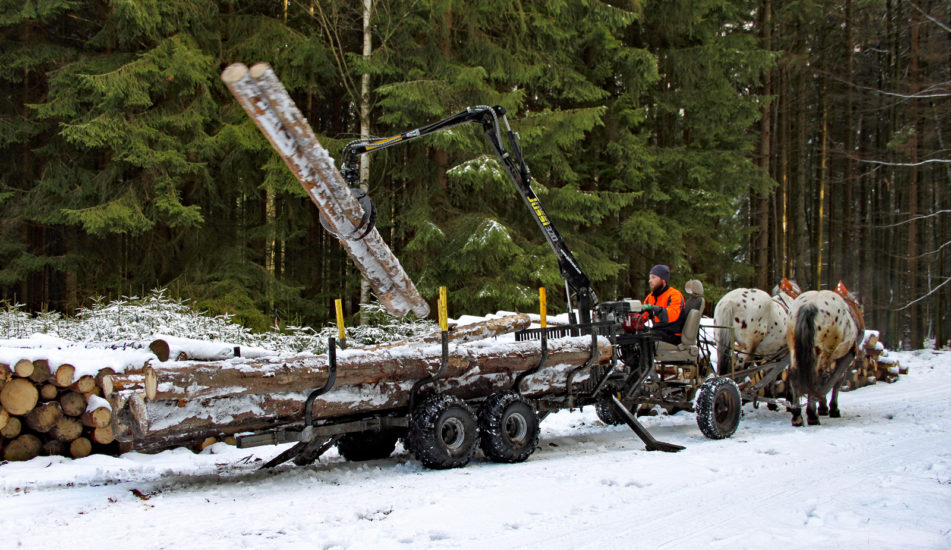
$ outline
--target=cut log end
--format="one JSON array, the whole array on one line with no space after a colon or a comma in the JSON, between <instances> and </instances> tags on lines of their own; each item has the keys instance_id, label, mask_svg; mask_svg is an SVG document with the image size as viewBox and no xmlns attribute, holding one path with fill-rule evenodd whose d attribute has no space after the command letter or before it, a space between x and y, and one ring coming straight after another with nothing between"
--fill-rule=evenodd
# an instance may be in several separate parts
<instances>
[{"instance_id":1,"label":"cut log end","mask_svg":"<svg viewBox=\"0 0 951 550\"><path fill-rule=\"evenodd\" d=\"M0 429L0 433L4 438L11 439L16 438L20 433L22 429L21 419L15 416L10 416L6 424Z\"/></svg>"},{"instance_id":2,"label":"cut log end","mask_svg":"<svg viewBox=\"0 0 951 550\"><path fill-rule=\"evenodd\" d=\"M92 450L92 443L87 437L80 437L70 442L69 451L70 455L74 458L82 458L90 455Z\"/></svg>"},{"instance_id":3,"label":"cut log end","mask_svg":"<svg viewBox=\"0 0 951 550\"><path fill-rule=\"evenodd\" d=\"M38 359L33 361L34 370L29 377L35 384L40 385L47 383L51 377L51 373L47 359Z\"/></svg>"},{"instance_id":4,"label":"cut log end","mask_svg":"<svg viewBox=\"0 0 951 550\"><path fill-rule=\"evenodd\" d=\"M96 428L90 434L93 441L99 444L104 445L112 443L115 439L113 430L111 426L104 427Z\"/></svg>"},{"instance_id":5,"label":"cut log end","mask_svg":"<svg viewBox=\"0 0 951 550\"><path fill-rule=\"evenodd\" d=\"M270 64L263 62L259 62L252 66L249 71L250 76L254 79L258 79L262 77L267 71L271 69Z\"/></svg>"},{"instance_id":6,"label":"cut log end","mask_svg":"<svg viewBox=\"0 0 951 550\"><path fill-rule=\"evenodd\" d=\"M154 369L147 367L144 374L145 378L145 386L146 398L151 401L155 400L157 395L158 379Z\"/></svg>"},{"instance_id":7,"label":"cut log end","mask_svg":"<svg viewBox=\"0 0 951 550\"><path fill-rule=\"evenodd\" d=\"M72 365L64 364L57 368L54 378L54 383L60 387L68 387L73 384L74 380L75 369Z\"/></svg>"},{"instance_id":8,"label":"cut log end","mask_svg":"<svg viewBox=\"0 0 951 550\"><path fill-rule=\"evenodd\" d=\"M36 436L32 434L24 434L19 436L8 444L4 450L4 459L10 461L24 461L32 459L39 455L43 447L42 441Z\"/></svg>"},{"instance_id":9,"label":"cut log end","mask_svg":"<svg viewBox=\"0 0 951 550\"><path fill-rule=\"evenodd\" d=\"M28 359L20 359L14 366L13 370L16 375L22 378L26 378L30 377L33 373L34 369L34 365L32 361Z\"/></svg>"},{"instance_id":10,"label":"cut log end","mask_svg":"<svg viewBox=\"0 0 951 550\"><path fill-rule=\"evenodd\" d=\"M27 413L33 409L38 401L39 397L39 392L35 386L30 380L21 378L12 380L5 385L0 393L0 403L10 414L17 415L22 415Z\"/></svg>"},{"instance_id":11,"label":"cut log end","mask_svg":"<svg viewBox=\"0 0 951 550\"><path fill-rule=\"evenodd\" d=\"M243 78L248 72L248 68L242 63L235 63L230 65L221 73L221 80L227 84L237 82Z\"/></svg>"},{"instance_id":12,"label":"cut log end","mask_svg":"<svg viewBox=\"0 0 951 550\"><path fill-rule=\"evenodd\" d=\"M87 405L84 395L78 392L73 391L69 391L62 394L59 400L65 415L72 417L78 417L84 413Z\"/></svg>"},{"instance_id":13,"label":"cut log end","mask_svg":"<svg viewBox=\"0 0 951 550\"><path fill-rule=\"evenodd\" d=\"M170 347L166 340L158 339L151 342L149 346L150 351L152 351L161 362L168 361L171 353Z\"/></svg>"},{"instance_id":14,"label":"cut log end","mask_svg":"<svg viewBox=\"0 0 951 550\"><path fill-rule=\"evenodd\" d=\"M51 384L44 384L40 389L40 398L45 401L49 401L57 398L59 391L55 385Z\"/></svg>"}]
</instances>

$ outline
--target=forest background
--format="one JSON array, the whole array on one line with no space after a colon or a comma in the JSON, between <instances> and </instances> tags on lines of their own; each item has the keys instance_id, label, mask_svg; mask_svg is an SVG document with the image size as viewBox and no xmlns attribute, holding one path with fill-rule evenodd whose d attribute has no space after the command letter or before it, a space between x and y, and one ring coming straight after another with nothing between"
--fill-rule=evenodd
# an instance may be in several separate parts
<instances>
[{"instance_id":1,"label":"forest background","mask_svg":"<svg viewBox=\"0 0 951 550\"><path fill-rule=\"evenodd\" d=\"M705 283L709 307L729 288L753 286L769 290L785 275L806 289L831 288L840 280L862 297L868 327L880 329L889 346L946 345L951 338L951 151L944 136L951 129L951 3L940 0L541 0L464 2L455 0L0 0L0 298L33 310L73 311L98 296L141 295L156 287L216 313L230 312L248 326L265 329L276 315L281 323L320 325L333 317L332 299L343 297L350 315L361 303L360 277L334 237L323 230L304 191L218 79L229 63L269 61L331 154L360 135L386 136L430 123L472 105L503 105L517 130L541 200L604 300L646 295L646 273L655 262L671 264L675 286L693 277ZM382 235L428 300L447 285L452 311L463 313L537 309L539 286L547 286L552 309L564 310L563 281L538 228L475 128L461 128L379 153L363 166Z\"/></svg>"}]
</instances>

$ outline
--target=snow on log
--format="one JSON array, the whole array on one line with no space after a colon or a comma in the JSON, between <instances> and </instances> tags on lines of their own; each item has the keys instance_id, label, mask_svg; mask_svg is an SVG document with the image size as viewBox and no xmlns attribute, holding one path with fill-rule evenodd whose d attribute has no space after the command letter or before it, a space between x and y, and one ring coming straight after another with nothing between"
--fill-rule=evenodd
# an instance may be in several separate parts
<instances>
[{"instance_id":1,"label":"snow on log","mask_svg":"<svg viewBox=\"0 0 951 550\"><path fill-rule=\"evenodd\" d=\"M275 352L261 348L191 339L166 336L161 336L149 343L149 348L160 361L177 360L211 361L224 360L236 357L258 358L275 355Z\"/></svg>"},{"instance_id":2,"label":"snow on log","mask_svg":"<svg viewBox=\"0 0 951 550\"><path fill-rule=\"evenodd\" d=\"M303 404L312 389L323 386L328 372L326 356L302 356L279 363L253 365L232 360L226 363L184 364L179 368L156 368L159 390L156 400L142 400L139 388L127 384L127 389L112 396L115 436L127 449L158 450L177 445L194 444L210 437L267 429L300 421L303 415ZM338 355L337 381L331 391L315 400L313 414L315 419L329 418L397 409L408 406L413 383L439 370L441 346L416 346L373 353L348 349ZM541 358L538 342L526 342L499 344L478 342L470 344L450 346L450 359L447 371L437 384L438 390L465 398L480 396L511 386L518 374L536 366ZM550 339L547 365L523 384L524 394L531 396L565 391L568 372L586 363L590 357L590 337ZM607 339L599 339L597 363L610 361L611 347ZM587 375L581 374L572 379L577 383L585 382Z\"/></svg>"},{"instance_id":3,"label":"snow on log","mask_svg":"<svg viewBox=\"0 0 951 550\"><path fill-rule=\"evenodd\" d=\"M486 339L529 328L531 321L529 316L525 314L516 314L454 327L450 327L448 335L449 341L455 343L463 343ZM393 343L354 347L354 349L377 350L391 348L410 344L412 341L402 341ZM429 343L441 343L441 331L435 331L413 341L419 341Z\"/></svg>"},{"instance_id":4,"label":"snow on log","mask_svg":"<svg viewBox=\"0 0 951 550\"><path fill-rule=\"evenodd\" d=\"M391 314L401 317L412 310L420 319L429 315L429 307L380 235L375 227L361 239L351 240L360 234L364 211L337 170L329 153L321 146L309 125L268 64L260 63L249 69L243 64L237 63L229 66L221 74L222 80L304 187L318 208L331 231L339 236L342 245L366 278L381 302Z\"/></svg>"}]
</instances>

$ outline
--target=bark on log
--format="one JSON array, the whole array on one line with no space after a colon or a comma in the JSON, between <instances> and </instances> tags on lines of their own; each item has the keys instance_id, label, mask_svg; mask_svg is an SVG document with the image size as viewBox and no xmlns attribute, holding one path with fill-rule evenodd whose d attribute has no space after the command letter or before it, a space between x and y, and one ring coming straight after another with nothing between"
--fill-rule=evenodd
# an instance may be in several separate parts
<instances>
[{"instance_id":1,"label":"bark on log","mask_svg":"<svg viewBox=\"0 0 951 550\"><path fill-rule=\"evenodd\" d=\"M43 445L41 440L36 436L32 434L22 434L12 441L8 443L4 449L4 459L10 461L25 461L34 458L40 454Z\"/></svg>"},{"instance_id":2,"label":"bark on log","mask_svg":"<svg viewBox=\"0 0 951 550\"><path fill-rule=\"evenodd\" d=\"M49 432L49 436L54 439L64 442L70 442L80 437L83 432L83 426L81 422L75 418L64 416L63 415Z\"/></svg>"},{"instance_id":3,"label":"bark on log","mask_svg":"<svg viewBox=\"0 0 951 550\"><path fill-rule=\"evenodd\" d=\"M225 364L214 364L228 380L217 386L219 396L194 397L183 392L169 392L165 375L173 369L156 369L165 399L144 402L136 389L117 392L113 398L113 425L117 439L129 449L158 450L177 445L193 445L205 438L266 429L299 421L303 414L303 404L310 390L322 386L326 376L326 365L313 365L314 356L287 363L312 367L303 381L289 368L277 375L263 376L261 372L251 372L257 388L267 388L257 393L243 392L241 387L229 387L237 373ZM355 384L338 383L329 393L317 398L313 408L314 418L322 419L406 408L414 382L438 369L438 360L427 364L423 359L392 354L369 354L353 352L350 358L364 358L356 375L338 366L338 380L349 380ZM437 390L466 398L487 395L493 391L510 388L519 372L537 366L540 356L538 342L509 343L503 348L481 347L477 345L453 346L448 373L436 384ZM527 396L565 392L568 372L586 363L590 355L588 337L549 341L550 349L546 368L528 378L522 386ZM611 348L608 341L601 339L597 361L604 362L610 360ZM587 375L585 371L573 379L575 383L585 382ZM214 383L210 372L201 368L208 381ZM188 365L186 373L203 365ZM430 354L435 354L440 346L431 346ZM178 380L189 380L180 371ZM375 367L369 356L377 357ZM193 393L205 392L196 388Z\"/></svg>"},{"instance_id":4,"label":"bark on log","mask_svg":"<svg viewBox=\"0 0 951 550\"><path fill-rule=\"evenodd\" d=\"M24 417L25 424L31 429L37 432L45 433L51 430L63 415L61 407L57 401L39 404Z\"/></svg>"},{"instance_id":5,"label":"bark on log","mask_svg":"<svg viewBox=\"0 0 951 550\"><path fill-rule=\"evenodd\" d=\"M50 381L51 374L48 362L46 359L38 359L33 361L34 370L29 377L37 386L42 385Z\"/></svg>"},{"instance_id":6,"label":"bark on log","mask_svg":"<svg viewBox=\"0 0 951 550\"><path fill-rule=\"evenodd\" d=\"M153 372L160 391L145 387L148 377L137 374L117 374L110 377L114 387L120 387L127 391L144 391L149 400L190 400L228 395L260 394L309 391L325 384L329 370L327 355L290 357L281 362L242 362L188 363L144 370ZM338 352L335 386L352 386L386 381L395 382L420 379L436 372L441 364L441 345L416 346L411 345L385 350L344 350ZM458 377L474 369L484 374L527 370L540 362L540 348L538 342L519 342L502 346L458 345L450 344L448 368L444 375L447 379ZM581 365L587 358L589 340L579 337L571 344L559 344L555 341L549 341L549 363L567 362ZM600 353L603 358L611 355L605 339Z\"/></svg>"},{"instance_id":7,"label":"bark on log","mask_svg":"<svg viewBox=\"0 0 951 550\"><path fill-rule=\"evenodd\" d=\"M35 407L39 397L39 393L37 389L30 380L22 378L18 378L12 380L6 384L0 392L0 403L10 414L17 415L22 415L27 413Z\"/></svg>"},{"instance_id":8,"label":"bark on log","mask_svg":"<svg viewBox=\"0 0 951 550\"><path fill-rule=\"evenodd\" d=\"M34 368L33 362L28 359L20 359L14 366L14 371L16 375L22 378L28 378L32 375Z\"/></svg>"},{"instance_id":9,"label":"bark on log","mask_svg":"<svg viewBox=\"0 0 951 550\"><path fill-rule=\"evenodd\" d=\"M92 444L90 440L85 437L79 437L71 442L69 449L70 455L74 458L82 458L88 456L92 450Z\"/></svg>"},{"instance_id":10,"label":"bark on log","mask_svg":"<svg viewBox=\"0 0 951 550\"><path fill-rule=\"evenodd\" d=\"M15 438L21 433L22 427L22 423L19 417L14 416L10 416L6 424L3 428L0 428L0 433L4 438L11 439Z\"/></svg>"},{"instance_id":11,"label":"bark on log","mask_svg":"<svg viewBox=\"0 0 951 550\"><path fill-rule=\"evenodd\" d=\"M61 395L59 400L64 414L71 417L78 417L83 414L86 408L86 399L83 394L73 391L67 391Z\"/></svg>"},{"instance_id":12,"label":"bark on log","mask_svg":"<svg viewBox=\"0 0 951 550\"><path fill-rule=\"evenodd\" d=\"M334 234L343 236L358 235L364 212L337 170L328 152L321 146L309 125L269 66L265 64L257 64L249 70L245 65L236 62L222 72L221 79L279 154L303 186L322 214L325 221ZM391 314L401 317L411 311L421 318L426 318L430 308L374 226L362 239L340 238L340 242L368 281L381 302Z\"/></svg>"}]
</instances>

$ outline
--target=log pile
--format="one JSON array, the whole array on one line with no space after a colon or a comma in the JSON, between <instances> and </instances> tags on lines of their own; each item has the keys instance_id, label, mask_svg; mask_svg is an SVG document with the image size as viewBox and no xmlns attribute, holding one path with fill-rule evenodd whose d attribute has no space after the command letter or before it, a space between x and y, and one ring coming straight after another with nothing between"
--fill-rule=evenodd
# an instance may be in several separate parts
<instances>
[{"instance_id":1,"label":"log pile","mask_svg":"<svg viewBox=\"0 0 951 550\"><path fill-rule=\"evenodd\" d=\"M908 372L907 368L901 367L898 360L889 356L880 339L879 331L867 330L862 344L865 354L865 361L856 363L844 383L842 389L847 391L873 384L880 381L891 383L898 380L899 376Z\"/></svg>"},{"instance_id":2,"label":"log pile","mask_svg":"<svg viewBox=\"0 0 951 550\"><path fill-rule=\"evenodd\" d=\"M324 386L330 374L327 355L301 355L292 357L248 358L224 361L167 363L150 366L140 373L118 373L107 378L107 394L114 407L116 434L123 450L153 451L182 445L197 447L212 438L219 441L235 434L300 424L305 400L311 391ZM414 383L437 372L441 364L441 345L417 341L392 347L338 350L336 380L331 390L315 400L312 412L315 420L356 416L377 412L406 410ZM510 332L528 326L528 316L518 315L486 322L481 328L470 327L451 340L447 370L436 386L439 391L467 398L482 396L512 386L518 374L539 364L541 353L539 342L507 342L502 345L491 340L466 341L477 334ZM550 340L546 367L525 381L522 389L527 396L566 391L567 372L585 364L590 358L590 337ZM600 363L608 362L612 354L609 341L601 339L596 359ZM583 374L573 377L575 383L583 383L587 377Z\"/></svg>"},{"instance_id":3,"label":"log pile","mask_svg":"<svg viewBox=\"0 0 951 550\"><path fill-rule=\"evenodd\" d=\"M4 461L28 460L40 455L61 455L81 458L95 451L115 453L111 404L102 397L101 379L113 371L104 368L100 377L89 375L75 376L75 366L65 363L52 367L46 359L31 360L24 358L12 364L0 363L0 446Z\"/></svg>"},{"instance_id":4,"label":"log pile","mask_svg":"<svg viewBox=\"0 0 951 550\"><path fill-rule=\"evenodd\" d=\"M29 359L9 360L11 350L4 348L9 365L0 364L0 426L0 450L5 460L26 460L41 455L85 456L91 453L115 454L129 450L157 451L183 445L197 450L216 441L233 441L233 434L301 424L304 402L311 390L325 386L329 371L327 355L270 355L227 345L162 337L149 344L136 345L138 363L112 368L76 367L60 360L71 350L60 351L56 359L35 358L44 351L35 349ZM407 342L338 350L336 381L331 391L315 400L313 418L324 419L386 411L406 411L414 383L437 372L441 364L440 334L434 333ZM537 366L541 358L539 342L499 342L492 337L529 327L527 315L514 315L456 328L449 333L450 357L445 373L435 389L466 398L483 396L497 389L510 388L519 373ZM527 396L566 390L567 373L589 361L591 354L589 337L550 340L547 366L524 381L522 388ZM611 346L601 339L596 359L600 364L610 360ZM572 380L583 384L585 373L576 373ZM99 349L99 357L106 357L110 350Z\"/></svg>"}]
</instances>

